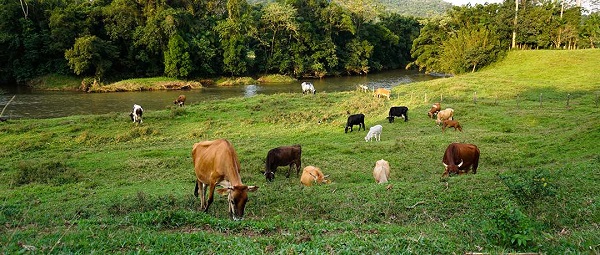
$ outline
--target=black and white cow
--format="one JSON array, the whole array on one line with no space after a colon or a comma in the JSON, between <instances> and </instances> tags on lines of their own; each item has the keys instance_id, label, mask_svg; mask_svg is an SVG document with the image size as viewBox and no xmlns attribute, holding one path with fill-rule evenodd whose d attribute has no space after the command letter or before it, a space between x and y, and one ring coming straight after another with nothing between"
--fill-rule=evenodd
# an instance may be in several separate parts
<instances>
[{"instance_id":1,"label":"black and white cow","mask_svg":"<svg viewBox=\"0 0 600 255\"><path fill-rule=\"evenodd\" d=\"M353 114L355 115L350 115L347 120L347 123L345 129L345 133L347 133L349 129L351 133L353 131L352 128L353 125L358 125L359 127L359 132L362 125L363 130L366 130L364 122L364 119L365 115L363 114Z\"/></svg>"},{"instance_id":2,"label":"black and white cow","mask_svg":"<svg viewBox=\"0 0 600 255\"><path fill-rule=\"evenodd\" d=\"M407 112L408 112L408 108L404 106L393 106L395 107L391 107L389 111L389 116L386 118L389 120L389 124L390 123L394 122L394 118L397 117L404 117L404 122L408 121L408 117Z\"/></svg>"},{"instance_id":3,"label":"black and white cow","mask_svg":"<svg viewBox=\"0 0 600 255\"><path fill-rule=\"evenodd\" d=\"M140 105L134 104L132 112L129 114L133 122L136 123L136 122L141 124L143 121L142 122L143 109Z\"/></svg>"},{"instance_id":4,"label":"black and white cow","mask_svg":"<svg viewBox=\"0 0 600 255\"><path fill-rule=\"evenodd\" d=\"M308 82L303 82L301 85L303 95L304 94L310 94L308 93L316 94L316 91L312 83Z\"/></svg>"}]
</instances>

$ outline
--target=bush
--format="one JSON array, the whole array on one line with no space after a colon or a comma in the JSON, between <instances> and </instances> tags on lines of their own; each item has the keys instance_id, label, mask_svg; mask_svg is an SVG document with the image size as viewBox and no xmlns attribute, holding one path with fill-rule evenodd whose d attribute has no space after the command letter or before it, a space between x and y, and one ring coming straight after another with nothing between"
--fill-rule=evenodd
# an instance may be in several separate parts
<instances>
[{"instance_id":1,"label":"bush","mask_svg":"<svg viewBox=\"0 0 600 255\"><path fill-rule=\"evenodd\" d=\"M534 171L529 171L514 173L508 173L497 175L508 188L510 192L518 203L522 205L529 205L545 197L555 196L556 192L556 186L551 183L547 171L541 170Z\"/></svg>"},{"instance_id":2,"label":"bush","mask_svg":"<svg viewBox=\"0 0 600 255\"><path fill-rule=\"evenodd\" d=\"M495 212L490 217L492 224L492 228L488 230L488 234L491 240L496 240L498 245L507 246L515 248L522 248L531 247L533 244L532 240L533 240L535 228L533 226L533 222L523 213L517 207L508 206Z\"/></svg>"}]
</instances>

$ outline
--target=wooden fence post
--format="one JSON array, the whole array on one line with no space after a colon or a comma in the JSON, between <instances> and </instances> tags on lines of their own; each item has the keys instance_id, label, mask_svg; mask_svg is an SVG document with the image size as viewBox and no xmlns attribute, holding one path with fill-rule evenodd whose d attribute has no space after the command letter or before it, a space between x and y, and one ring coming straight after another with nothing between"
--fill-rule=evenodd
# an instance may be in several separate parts
<instances>
[{"instance_id":1,"label":"wooden fence post","mask_svg":"<svg viewBox=\"0 0 600 255\"><path fill-rule=\"evenodd\" d=\"M542 107L542 94L541 92L539 97L540 107Z\"/></svg>"},{"instance_id":2,"label":"wooden fence post","mask_svg":"<svg viewBox=\"0 0 600 255\"><path fill-rule=\"evenodd\" d=\"M517 96L516 99L517 108L520 108L519 100L519 96Z\"/></svg>"},{"instance_id":3,"label":"wooden fence post","mask_svg":"<svg viewBox=\"0 0 600 255\"><path fill-rule=\"evenodd\" d=\"M477 94L475 91L474 94L473 98L474 104L477 104Z\"/></svg>"},{"instance_id":4,"label":"wooden fence post","mask_svg":"<svg viewBox=\"0 0 600 255\"><path fill-rule=\"evenodd\" d=\"M443 94L440 94L440 104L443 100Z\"/></svg>"},{"instance_id":5,"label":"wooden fence post","mask_svg":"<svg viewBox=\"0 0 600 255\"><path fill-rule=\"evenodd\" d=\"M427 100L427 93L425 93L424 97L424 101L426 104Z\"/></svg>"},{"instance_id":6,"label":"wooden fence post","mask_svg":"<svg viewBox=\"0 0 600 255\"><path fill-rule=\"evenodd\" d=\"M570 99L571 95L569 92L567 95L567 101L566 106L569 107L570 105Z\"/></svg>"}]
</instances>

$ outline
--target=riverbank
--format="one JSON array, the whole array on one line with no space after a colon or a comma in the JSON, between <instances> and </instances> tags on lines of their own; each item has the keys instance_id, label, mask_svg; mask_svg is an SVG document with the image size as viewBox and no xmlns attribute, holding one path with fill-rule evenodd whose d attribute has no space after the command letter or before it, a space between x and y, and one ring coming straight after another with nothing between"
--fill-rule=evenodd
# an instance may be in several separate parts
<instances>
[{"instance_id":1,"label":"riverbank","mask_svg":"<svg viewBox=\"0 0 600 255\"><path fill-rule=\"evenodd\" d=\"M104 84L92 78L80 78L71 76L59 75L47 75L33 80L28 83L28 86L35 90L46 91L81 91L93 93L102 92L122 92L145 91L168 90L182 90L197 89L208 86L232 86L247 85L261 83L282 83L296 81L292 77L281 75L268 75L255 79L248 77L222 77L215 79L201 79L189 81L165 77L140 78L130 79Z\"/></svg>"},{"instance_id":2,"label":"riverbank","mask_svg":"<svg viewBox=\"0 0 600 255\"><path fill-rule=\"evenodd\" d=\"M597 71L600 54L599 50L590 52L574 51L533 51L513 52L502 62L481 72L392 88L392 100L378 99L369 94L355 91L315 94L287 93L230 99L145 112L143 125L132 124L125 113L117 113L36 120L28 119L0 123L0 227L0 244L3 253L11 254L33 249L40 253L189 253L245 251L254 254L374 254L444 254L478 252L494 254L520 252L551 254L580 253L599 253L600 191L600 159L597 142L600 138L600 121L597 94L600 89ZM231 141L240 159L242 180L245 184L259 186L258 191L249 194L244 221L229 221L227 199L216 197L208 213L199 212L199 199L193 196L194 176L190 155L193 142L223 138ZM318 165L333 183L303 188L295 174L285 179L286 167L279 167L274 182L267 182L262 172L268 149L297 143L302 144L302 166ZM441 159L447 145L456 141L476 144L482 152L477 173L441 178L443 170ZM441 100L443 108L455 108L455 118L462 124L463 132L448 130L444 133L426 114L431 104ZM343 132L348 112L365 114L367 128L379 124L384 127L380 142L364 142L365 131ZM391 163L391 175L389 184L376 185L372 176L374 162L383 158ZM390 123L386 119L389 107L397 105L409 106L409 121Z\"/></svg>"}]
</instances>

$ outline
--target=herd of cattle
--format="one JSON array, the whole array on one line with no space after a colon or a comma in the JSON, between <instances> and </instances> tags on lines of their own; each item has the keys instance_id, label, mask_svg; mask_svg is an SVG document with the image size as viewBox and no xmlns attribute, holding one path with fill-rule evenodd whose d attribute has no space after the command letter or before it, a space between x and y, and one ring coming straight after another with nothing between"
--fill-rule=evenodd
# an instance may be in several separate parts
<instances>
[{"instance_id":1,"label":"herd of cattle","mask_svg":"<svg viewBox=\"0 0 600 255\"><path fill-rule=\"evenodd\" d=\"M239 159L231 143L223 138L211 141L204 141L194 144L191 154L196 175L196 184L194 193L196 197L200 196L202 211L207 212L213 200L215 190L222 195L227 195L230 215L235 220L243 219L245 205L248 199L248 192L256 191L259 187L244 185L241 180ZM474 175L477 171L480 151L476 145L463 143L450 143L446 149L442 159L445 169L442 177L452 174L465 174L471 169ZM286 176L288 179L295 166L297 177L300 172L302 158L302 145L296 145L276 147L268 151L265 162L265 168L263 174L268 182L274 181L275 173L280 166L289 166ZM436 123L442 126L442 132L448 127L453 127L462 132L462 127L454 118L454 110L450 108L441 111L441 103L435 103L428 112L429 118L436 118ZM320 168L313 166L306 166L303 170L300 181L302 185L307 186L330 183L328 175L324 175ZM390 174L390 165L386 160L382 159L376 162L373 171L374 181L379 184L388 182ZM353 131L353 126L358 125L360 129L366 130L364 122L365 114L349 114L345 128L345 133ZM395 117L401 117L408 121L408 108L404 106L395 106L390 108L387 118L391 124ZM372 126L364 140L368 142L374 138L379 142L382 129L381 125ZM130 115L134 123L141 124L143 111L140 105L135 104ZM303 94L315 94L316 91L311 83L303 82L301 85ZM179 106L184 106L186 99L185 95L180 95L173 103ZM377 97L385 96L389 99L390 92L378 90L373 93ZM363 84L361 90L369 90ZM216 189L217 185L223 188Z\"/></svg>"}]
</instances>

